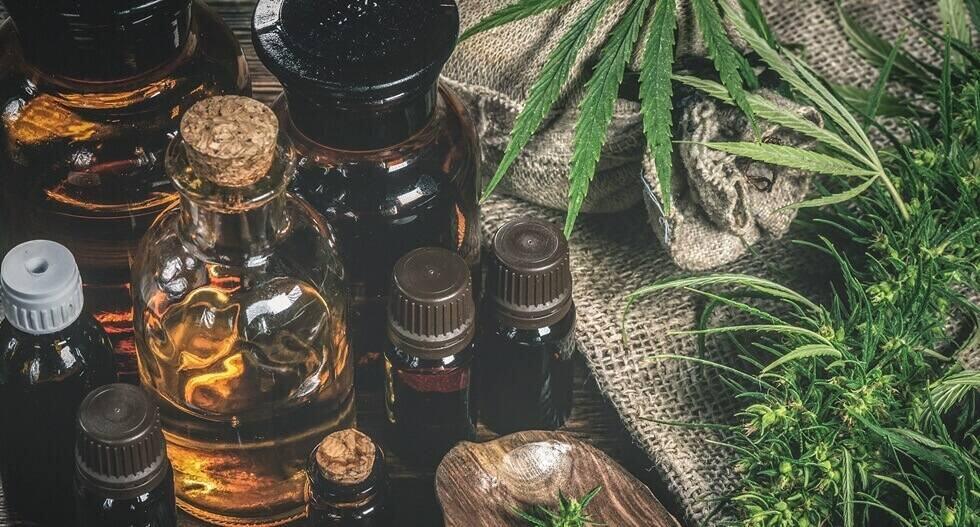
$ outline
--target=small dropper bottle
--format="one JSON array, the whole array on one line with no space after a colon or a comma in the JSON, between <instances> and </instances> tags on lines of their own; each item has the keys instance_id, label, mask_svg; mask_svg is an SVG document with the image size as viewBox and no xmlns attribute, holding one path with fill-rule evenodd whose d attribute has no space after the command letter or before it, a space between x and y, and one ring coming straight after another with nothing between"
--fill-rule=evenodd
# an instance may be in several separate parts
<instances>
[{"instance_id":1,"label":"small dropper bottle","mask_svg":"<svg viewBox=\"0 0 980 527\"><path fill-rule=\"evenodd\" d=\"M73 433L76 413L85 395L92 389L116 381L111 342L94 317L85 310L80 273L72 254L63 245L45 240L35 240L18 245L7 254L0 267L0 296L5 319L0 324L0 477L3 481L6 504L17 519L44 525L75 526L72 507L52 506L51 498L71 496L73 468Z\"/></svg>"},{"instance_id":2,"label":"small dropper bottle","mask_svg":"<svg viewBox=\"0 0 980 527\"><path fill-rule=\"evenodd\" d=\"M309 482L308 527L380 527L389 525L390 511L386 502L389 491L383 451L365 434L353 428L332 433L326 437L311 454L307 471Z\"/></svg>"},{"instance_id":3,"label":"small dropper bottle","mask_svg":"<svg viewBox=\"0 0 980 527\"><path fill-rule=\"evenodd\" d=\"M482 318L478 366L481 420L493 431L503 434L524 430L556 429L562 426L572 411L574 335L576 313L572 297L572 282L567 241L557 227L545 221L523 218L506 223L494 236L487 278L487 296Z\"/></svg>"},{"instance_id":4,"label":"small dropper bottle","mask_svg":"<svg viewBox=\"0 0 980 527\"><path fill-rule=\"evenodd\" d=\"M174 527L176 523L176 510L173 473L167 454L161 427L158 409L140 387L123 384L112 384L93 391L83 401L79 410L76 445L76 473L75 492L78 527Z\"/></svg>"}]
</instances>

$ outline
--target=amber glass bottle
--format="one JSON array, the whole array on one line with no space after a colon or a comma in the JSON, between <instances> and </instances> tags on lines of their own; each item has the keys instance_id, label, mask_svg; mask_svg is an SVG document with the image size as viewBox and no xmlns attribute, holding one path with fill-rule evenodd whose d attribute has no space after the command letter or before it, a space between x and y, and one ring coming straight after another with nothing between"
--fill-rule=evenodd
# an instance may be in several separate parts
<instances>
[{"instance_id":1,"label":"amber glass bottle","mask_svg":"<svg viewBox=\"0 0 980 527\"><path fill-rule=\"evenodd\" d=\"M81 281L76 264L65 247L51 241L35 240L17 246L5 256L0 271L0 293L5 320L0 321L0 472L8 510L28 525L59 527L75 525L73 508L60 500L71 495L74 470L73 439L76 412L88 391L115 380L111 345L105 333L84 306Z\"/></svg>"},{"instance_id":2,"label":"amber glass bottle","mask_svg":"<svg viewBox=\"0 0 980 527\"><path fill-rule=\"evenodd\" d=\"M129 263L139 240L157 214L177 199L163 169L164 149L176 131L179 118L191 103L211 95L249 92L246 62L237 41L220 19L199 0L45 0L2 0L12 17L0 29L0 95L3 117L0 127L0 248L34 238L48 238L66 245L76 257L85 284L87 304L114 341L120 373L130 378L136 369L133 345Z\"/></svg>"},{"instance_id":3,"label":"amber glass bottle","mask_svg":"<svg viewBox=\"0 0 980 527\"><path fill-rule=\"evenodd\" d=\"M562 426L572 411L576 311L573 300L568 245L561 231L553 224L536 219L520 218L509 222L499 229L493 238L487 274L487 296L481 315L479 343L481 351L477 365L481 421L493 431L503 434L524 430L556 429Z\"/></svg>"},{"instance_id":4,"label":"amber glass bottle","mask_svg":"<svg viewBox=\"0 0 980 527\"><path fill-rule=\"evenodd\" d=\"M423 248L412 251L397 262L393 271L392 292L389 307L387 332L390 343L385 354L387 415L396 439L394 446L406 461L422 465L434 466L458 441L475 439L476 414L472 394L472 365L475 354L474 339L476 324L470 274L464 262L459 256L441 248Z\"/></svg>"},{"instance_id":5,"label":"amber glass bottle","mask_svg":"<svg viewBox=\"0 0 980 527\"><path fill-rule=\"evenodd\" d=\"M387 501L389 491L384 453L366 434L353 429L335 432L323 440L311 454L308 469L308 503L307 527L386 527L394 524Z\"/></svg>"},{"instance_id":6,"label":"amber glass bottle","mask_svg":"<svg viewBox=\"0 0 980 527\"><path fill-rule=\"evenodd\" d=\"M225 525L277 525L305 514L306 461L311 450L326 434L354 425L353 367L349 359L346 331L347 289L331 230L305 201L286 191L296 165L289 146L277 142L278 120L268 107L246 97L226 96L200 101L184 115L178 137L167 152L167 168L181 197L180 204L161 215L142 241L134 268L137 342L141 383L157 397L176 481L177 504L198 518Z\"/></svg>"},{"instance_id":7,"label":"amber glass bottle","mask_svg":"<svg viewBox=\"0 0 980 527\"><path fill-rule=\"evenodd\" d=\"M79 408L75 457L75 504L78 527L176 527L176 519L173 474L167 455L157 407L140 387L124 384L113 384L99 388L88 394Z\"/></svg>"},{"instance_id":8,"label":"amber glass bottle","mask_svg":"<svg viewBox=\"0 0 980 527\"><path fill-rule=\"evenodd\" d=\"M391 0L384 2L353 2L346 0L259 0L255 13L253 39L261 61L282 81L286 93L273 105L300 158L294 188L337 228L341 254L347 264L352 287L352 346L360 364L378 362L384 342L385 303L392 267L401 256L418 247L441 247L458 252L475 272L479 269L479 212L477 200L480 153L475 130L458 98L437 79L455 45L459 25L457 5L452 0ZM474 285L479 288L478 274L474 274Z\"/></svg>"}]
</instances>

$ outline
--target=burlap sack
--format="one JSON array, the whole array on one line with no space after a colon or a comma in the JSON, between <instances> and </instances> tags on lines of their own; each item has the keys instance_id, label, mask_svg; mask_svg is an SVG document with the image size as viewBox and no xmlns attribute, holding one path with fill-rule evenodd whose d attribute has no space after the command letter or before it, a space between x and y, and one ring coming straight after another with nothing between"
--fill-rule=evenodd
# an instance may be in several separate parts
<instances>
[{"instance_id":1,"label":"burlap sack","mask_svg":"<svg viewBox=\"0 0 980 527\"><path fill-rule=\"evenodd\" d=\"M728 263L744 255L752 244L784 235L794 216L779 209L803 198L808 189L807 180L793 170L754 167L745 161L735 164L735 156L718 156L702 148L678 148L676 154L672 214L664 217L654 163L646 154L638 101L624 98L617 101L614 118L592 187L582 210L589 212L612 212L626 209L645 198L650 214L650 223L676 265L688 270L701 270ZM484 140L486 177L492 174L501 159L516 118L537 75L559 38L591 2L582 1L490 31L461 44L444 72L447 80L467 99ZM631 0L616 0L580 54L556 107L502 184L501 192L547 207L565 209L568 191L567 171L572 150L575 123L584 85L611 25ZM787 37L785 43L805 44L809 60L819 69L840 82L867 86L874 81L875 71L849 50L841 55L846 46L833 1L763 1L776 32ZM753 139L747 134L728 137L716 133L738 115L715 101L706 101L694 115L690 109L681 110L688 123L675 131L676 139ZM678 58L704 53L687 0L679 0ZM930 2L902 1L888 4L884 35L894 35L904 18L923 21L931 12ZM464 28L508 4L512 0L459 0ZM752 172L768 171L774 183L756 191L745 183ZM696 191L713 187L719 196L738 196L721 209L710 206L710 197ZM845 8L860 20L876 2L865 0L846 4ZM690 169L705 164L704 155L711 155L710 169ZM922 42L911 41L912 49L926 50Z\"/></svg>"},{"instance_id":2,"label":"burlap sack","mask_svg":"<svg viewBox=\"0 0 980 527\"><path fill-rule=\"evenodd\" d=\"M736 411L736 402L726 395L716 371L676 360L650 361L649 356L660 353L695 354L695 339L669 334L695 326L700 300L688 294L668 292L651 296L636 305L626 320L626 342L620 330L624 295L656 280L683 272L650 230L646 210L635 207L623 213L584 217L570 241L579 318L578 343L602 390L612 402L639 446L650 456L653 468L676 498L685 521L692 526L720 524L721 518L710 516L718 498L736 485L732 453L708 440L720 438L711 431L662 425L655 421L724 422ZM502 66L483 65L482 77L466 77L456 85L469 90L483 131L491 135L487 150L490 171L504 143L508 124L519 107L521 88L499 92L507 86L524 86L542 53L564 21L553 18L523 28L544 31L538 39L498 31L480 48ZM869 86L877 75L846 43L833 0L766 0L763 6L780 41L803 45L807 59L823 74L838 82ZM799 255L789 242L771 239L782 232L765 217L753 219L761 225L757 245L751 253L718 269L772 277L804 288L817 272L812 255ZM936 24L934 3L930 0L863 0L846 2L844 8L863 25L892 40L908 27L907 19ZM546 134L512 175L509 191L554 208L562 205L563 192L538 193L564 177L564 164L556 163L557 153L547 160L562 167L553 173L538 167L536 155L541 152L567 152L568 144L554 144ZM560 222L564 213L508 197L497 197L484 208L487 235L511 218L528 214ZM490 11L489 0L460 0L466 25ZM448 73L458 77L482 68L459 63L479 56L463 50ZM602 173L592 197L617 195L613 179ZM731 350L710 347L705 358L727 364L735 363ZM906 47L920 56L929 57L929 51L912 31ZM515 57L509 53L519 41L536 42L535 50ZM715 241L703 245L706 257L693 258L687 265L701 268ZM683 110L692 122L700 111L716 112L694 104ZM702 206L692 202L676 208L694 215ZM622 181L622 194L632 195L636 186L630 181ZM486 98L478 97L472 87L482 82ZM678 164L689 170L698 153L692 151L688 163ZM720 199L711 205L723 209L732 205ZM738 248L715 246L714 250L730 253ZM639 180L640 172L634 163L632 179ZM628 128L635 118L631 113L626 119ZM686 240L707 234L694 232ZM741 170L738 178L752 172ZM493 72L504 72L501 80Z\"/></svg>"}]
</instances>

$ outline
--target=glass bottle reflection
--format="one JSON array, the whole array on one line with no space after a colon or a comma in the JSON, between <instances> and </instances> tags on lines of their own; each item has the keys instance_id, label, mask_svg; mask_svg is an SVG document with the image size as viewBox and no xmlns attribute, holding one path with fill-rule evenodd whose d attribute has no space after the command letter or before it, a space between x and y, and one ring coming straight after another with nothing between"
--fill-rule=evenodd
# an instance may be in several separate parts
<instances>
[{"instance_id":1,"label":"glass bottle reflection","mask_svg":"<svg viewBox=\"0 0 980 527\"><path fill-rule=\"evenodd\" d=\"M155 224L142 243L134 271L137 307L136 316L141 381L157 396L176 480L178 505L197 517L225 525L276 525L303 514L306 457L320 439L334 430L351 427L354 419L353 372L347 352L347 290L331 230L305 202L285 191L294 172L294 158L288 146L275 143L276 119L270 110L254 100L238 97L219 97L199 103L184 119L181 138L168 149L167 169L181 195L180 206L170 209ZM260 159L226 157L243 150L237 139L257 133L271 135L267 152L259 148ZM219 147L212 158L200 153L201 145ZM190 123L198 122L199 134L189 143ZM236 171L248 173L248 181L235 180Z\"/></svg>"},{"instance_id":2,"label":"glass bottle reflection","mask_svg":"<svg viewBox=\"0 0 980 527\"><path fill-rule=\"evenodd\" d=\"M48 238L66 245L76 256L85 283L88 305L114 341L120 373L130 379L136 370L133 342L129 264L139 240L156 216L177 199L163 170L164 150L176 131L179 118L190 104L212 95L249 92L249 80L244 56L235 38L215 13L198 0L148 0L138 3L109 0L100 2L3 0L12 17L0 29L0 101L3 117L0 127L0 184L4 189L0 212L0 248L32 238Z\"/></svg>"},{"instance_id":3,"label":"glass bottle reflection","mask_svg":"<svg viewBox=\"0 0 980 527\"><path fill-rule=\"evenodd\" d=\"M384 342L385 306L392 267L401 256L418 247L441 247L459 252L474 273L474 283L479 297L479 208L477 202L480 153L475 129L459 99L437 77L455 44L459 23L456 2L441 0L395 0L383 3L357 3L338 0L261 0L255 10L253 39L262 62L282 81L286 93L273 105L298 154L298 166L293 189L304 197L337 228L341 254L347 264L352 287L352 344L360 363L379 363Z\"/></svg>"}]
</instances>

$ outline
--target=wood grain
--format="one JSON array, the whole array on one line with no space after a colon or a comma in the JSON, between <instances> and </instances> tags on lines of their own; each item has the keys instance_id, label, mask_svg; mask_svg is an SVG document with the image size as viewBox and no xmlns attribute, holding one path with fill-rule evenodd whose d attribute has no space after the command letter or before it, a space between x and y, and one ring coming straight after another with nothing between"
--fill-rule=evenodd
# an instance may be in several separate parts
<instances>
[{"instance_id":1,"label":"wood grain","mask_svg":"<svg viewBox=\"0 0 980 527\"><path fill-rule=\"evenodd\" d=\"M557 432L530 431L518 433L484 443L460 443L444 458L436 473L436 490L444 515L446 527L480 527L523 526L527 523L515 517L514 507L524 510L540 505L553 509L560 489L568 497L578 498L598 486L602 489L585 510L596 524L623 527L679 527L677 521L671 517L649 489L604 453L568 434Z\"/></svg>"}]
</instances>

